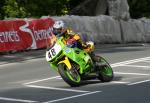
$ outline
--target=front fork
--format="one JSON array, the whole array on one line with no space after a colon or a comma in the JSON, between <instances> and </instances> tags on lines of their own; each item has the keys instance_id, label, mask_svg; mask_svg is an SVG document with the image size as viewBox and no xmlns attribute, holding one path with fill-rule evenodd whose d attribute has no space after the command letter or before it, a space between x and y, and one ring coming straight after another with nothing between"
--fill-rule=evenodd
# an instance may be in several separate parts
<instances>
[{"instance_id":1,"label":"front fork","mask_svg":"<svg viewBox=\"0 0 150 103\"><path fill-rule=\"evenodd\" d=\"M66 64L67 67L70 71L72 67L70 62L68 58L69 57L64 57L66 58L58 63L59 64L63 63Z\"/></svg>"}]
</instances>

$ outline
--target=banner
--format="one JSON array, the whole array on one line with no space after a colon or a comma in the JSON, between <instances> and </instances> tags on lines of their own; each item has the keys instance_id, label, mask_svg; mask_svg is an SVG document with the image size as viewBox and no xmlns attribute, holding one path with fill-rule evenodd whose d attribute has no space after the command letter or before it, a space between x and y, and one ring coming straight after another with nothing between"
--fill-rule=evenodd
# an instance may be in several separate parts
<instances>
[{"instance_id":1,"label":"banner","mask_svg":"<svg viewBox=\"0 0 150 103\"><path fill-rule=\"evenodd\" d=\"M51 28L54 22L53 19L49 18L44 18L46 19L33 19L29 20L29 19L20 20L0 21L0 52L16 51L20 50L31 49L37 49L46 47L47 43L49 43L50 40L52 36L51 35Z\"/></svg>"}]
</instances>

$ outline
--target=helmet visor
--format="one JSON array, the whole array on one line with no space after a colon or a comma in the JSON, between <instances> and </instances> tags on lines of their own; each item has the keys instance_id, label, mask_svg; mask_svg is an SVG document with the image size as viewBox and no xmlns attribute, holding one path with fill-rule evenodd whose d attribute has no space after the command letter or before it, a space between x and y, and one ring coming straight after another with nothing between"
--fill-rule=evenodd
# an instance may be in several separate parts
<instances>
[{"instance_id":1,"label":"helmet visor","mask_svg":"<svg viewBox=\"0 0 150 103\"><path fill-rule=\"evenodd\" d=\"M54 32L57 34L61 33L62 32L62 28L57 28L59 29L53 28Z\"/></svg>"}]
</instances>

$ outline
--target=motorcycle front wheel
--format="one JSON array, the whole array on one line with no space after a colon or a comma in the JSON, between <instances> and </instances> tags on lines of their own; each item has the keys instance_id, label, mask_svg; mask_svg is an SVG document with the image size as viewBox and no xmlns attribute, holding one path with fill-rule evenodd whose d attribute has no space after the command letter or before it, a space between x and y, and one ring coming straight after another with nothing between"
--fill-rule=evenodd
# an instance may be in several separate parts
<instances>
[{"instance_id":1,"label":"motorcycle front wheel","mask_svg":"<svg viewBox=\"0 0 150 103\"><path fill-rule=\"evenodd\" d=\"M72 87L74 87L79 86L81 82L81 78L78 72L74 66L71 66L75 68L72 68L69 70L66 65L67 64L61 63L63 64L59 64L58 69L59 74L61 75L62 79Z\"/></svg>"}]
</instances>

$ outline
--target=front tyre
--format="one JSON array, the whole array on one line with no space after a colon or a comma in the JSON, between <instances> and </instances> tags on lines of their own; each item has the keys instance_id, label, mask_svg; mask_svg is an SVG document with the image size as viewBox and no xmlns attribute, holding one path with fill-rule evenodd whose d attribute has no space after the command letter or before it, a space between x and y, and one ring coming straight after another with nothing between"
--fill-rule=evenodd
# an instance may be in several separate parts
<instances>
[{"instance_id":1,"label":"front tyre","mask_svg":"<svg viewBox=\"0 0 150 103\"><path fill-rule=\"evenodd\" d=\"M59 74L60 74L64 81L70 85L71 87L75 87L80 85L81 81L81 78L77 70L75 69L77 68L71 68L71 69L70 71L64 63L60 64L59 63L58 70ZM75 67L74 65L73 67Z\"/></svg>"},{"instance_id":2,"label":"front tyre","mask_svg":"<svg viewBox=\"0 0 150 103\"><path fill-rule=\"evenodd\" d=\"M103 57L99 57L100 61L99 63L102 64L102 65L98 67L98 79L102 81L103 82L108 82L112 80L114 76L113 70L109 64Z\"/></svg>"}]
</instances>

